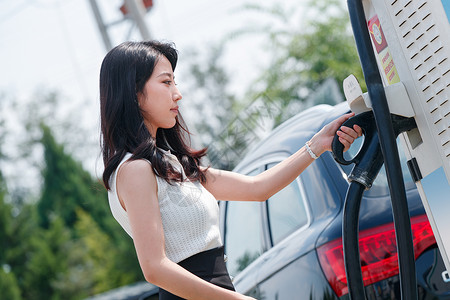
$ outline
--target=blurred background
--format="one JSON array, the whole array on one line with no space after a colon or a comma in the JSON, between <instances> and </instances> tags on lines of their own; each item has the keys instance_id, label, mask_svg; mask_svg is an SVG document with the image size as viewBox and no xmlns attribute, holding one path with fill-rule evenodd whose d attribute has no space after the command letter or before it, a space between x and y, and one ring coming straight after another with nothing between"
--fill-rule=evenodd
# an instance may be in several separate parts
<instances>
[{"instance_id":1,"label":"blurred background","mask_svg":"<svg viewBox=\"0 0 450 300\"><path fill-rule=\"evenodd\" d=\"M0 290L5 299L83 299L114 288L143 280L131 240L111 216L105 190L100 181L103 166L100 154L99 105L98 79L101 62L109 49L126 40L156 39L174 42L179 52L179 63L175 72L178 86L184 96L179 106L191 133L194 147L208 147L208 160L203 163L231 170L250 147L283 121L308 107L319 104L333 104L343 101L342 80L352 73L364 84L344 0L227 1L209 0L156 0L152 1L122 0L0 0ZM137 6L140 10L128 10L127 4Z\"/></svg>"}]
</instances>

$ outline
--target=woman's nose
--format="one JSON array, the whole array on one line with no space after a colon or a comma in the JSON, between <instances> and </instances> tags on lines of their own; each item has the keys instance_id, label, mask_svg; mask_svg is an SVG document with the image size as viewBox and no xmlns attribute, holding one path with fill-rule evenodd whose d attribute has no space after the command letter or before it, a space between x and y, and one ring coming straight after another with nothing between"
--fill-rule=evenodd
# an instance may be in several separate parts
<instances>
[{"instance_id":1,"label":"woman's nose","mask_svg":"<svg viewBox=\"0 0 450 300\"><path fill-rule=\"evenodd\" d=\"M181 93L175 85L175 90L173 94L173 99L174 101L178 101L182 99L182 95Z\"/></svg>"}]
</instances>

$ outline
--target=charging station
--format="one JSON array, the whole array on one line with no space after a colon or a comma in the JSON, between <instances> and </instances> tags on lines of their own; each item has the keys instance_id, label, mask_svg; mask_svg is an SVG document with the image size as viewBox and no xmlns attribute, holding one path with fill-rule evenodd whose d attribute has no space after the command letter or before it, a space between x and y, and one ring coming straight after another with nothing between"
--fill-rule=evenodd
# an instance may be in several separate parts
<instances>
[{"instance_id":1,"label":"charging station","mask_svg":"<svg viewBox=\"0 0 450 300\"><path fill-rule=\"evenodd\" d=\"M349 13L364 75L368 89L368 93L363 94L355 77L350 75L344 82L344 91L351 109L358 115L373 110L381 146L363 146L362 151L382 151L387 172L389 167L394 168L398 155L383 139L384 135L395 142L395 137L399 134L408 159L408 165L420 195L446 268L450 271L450 77L450 0L348 0ZM407 210L396 228L398 247L411 243L404 252L398 251L400 268L414 263L410 230L399 232L410 224L406 200L398 207L393 195L399 190L404 188L402 179L398 185L391 183L399 177L388 172L394 215L394 220L401 210ZM341 155L342 147L338 149L333 142L333 152L338 162L370 165L371 158L365 159L360 157L350 162L345 160ZM370 189L371 181L363 179L367 171L358 171L358 166L350 179L357 182ZM408 271L400 271L401 281L415 276L415 269L413 265ZM359 203L353 204L349 203L349 213L358 214ZM417 298L417 294L402 291L402 297L409 299ZM347 223L357 232L357 218L356 221L343 222L344 230ZM406 289L415 289L415 277L406 284ZM350 289L350 277L359 277L348 270L347 275ZM413 257L406 260L399 256L403 253ZM388 110L384 112L382 107L386 104ZM365 295L363 290L357 296ZM373 172L379 172L377 166ZM359 260L359 252L350 252L358 255ZM390 123L387 128L385 123ZM351 266L346 263L346 268Z\"/></svg>"},{"instance_id":2,"label":"charging station","mask_svg":"<svg viewBox=\"0 0 450 300\"><path fill-rule=\"evenodd\" d=\"M412 107L415 113L414 118L417 124L417 130L401 134L415 180L447 270L450 270L450 184L450 22L450 2L446 0L427 1L423 0L393 0L391 1L374 1L365 5L366 16L368 17L368 24L374 47L377 53L380 70L384 70L382 78L387 86L397 82L404 83ZM385 52L378 52L379 38L386 45ZM389 63L383 61L385 56L389 56ZM388 103L397 100L388 98ZM375 32L378 24L380 33ZM446 176L448 182L443 181Z\"/></svg>"}]
</instances>

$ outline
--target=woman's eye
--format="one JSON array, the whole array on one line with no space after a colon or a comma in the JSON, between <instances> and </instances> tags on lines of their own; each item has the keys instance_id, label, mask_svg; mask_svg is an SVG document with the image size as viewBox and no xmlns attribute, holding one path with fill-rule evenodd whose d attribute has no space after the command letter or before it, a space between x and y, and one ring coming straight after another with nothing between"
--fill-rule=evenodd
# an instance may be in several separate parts
<instances>
[{"instance_id":1,"label":"woman's eye","mask_svg":"<svg viewBox=\"0 0 450 300\"><path fill-rule=\"evenodd\" d=\"M170 80L166 80L168 81L164 81L164 83L169 85L173 82Z\"/></svg>"}]
</instances>

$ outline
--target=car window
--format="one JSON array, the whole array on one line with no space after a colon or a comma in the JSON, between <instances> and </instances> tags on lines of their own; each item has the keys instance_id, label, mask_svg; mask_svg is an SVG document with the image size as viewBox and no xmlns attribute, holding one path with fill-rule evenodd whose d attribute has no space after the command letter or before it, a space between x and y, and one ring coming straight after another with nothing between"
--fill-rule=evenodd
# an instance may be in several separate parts
<instances>
[{"instance_id":1,"label":"car window","mask_svg":"<svg viewBox=\"0 0 450 300\"><path fill-rule=\"evenodd\" d=\"M371 189L365 192L365 195L370 196L380 196L389 194L389 189L386 172L384 164L380 171L375 180ZM397 143L402 172L405 185L406 189L410 189L415 187L415 185L408 168L407 164L407 160L403 149L398 138ZM344 155L344 156L348 161L358 153L364 140L363 136L355 140L351 147ZM354 164L348 165L341 165L342 168L347 175L348 176L353 168Z\"/></svg>"},{"instance_id":2,"label":"car window","mask_svg":"<svg viewBox=\"0 0 450 300\"><path fill-rule=\"evenodd\" d=\"M276 244L293 232L308 223L308 217L305 205L305 195L301 192L299 179L297 179L267 200L267 210L271 234L273 244ZM269 168L277 164L275 163L266 166Z\"/></svg>"},{"instance_id":3,"label":"car window","mask_svg":"<svg viewBox=\"0 0 450 300\"><path fill-rule=\"evenodd\" d=\"M231 275L235 276L263 253L262 235L261 202L229 201L227 204L225 228L225 249L227 257L227 267ZM255 175L259 172L255 170L247 175Z\"/></svg>"}]
</instances>

